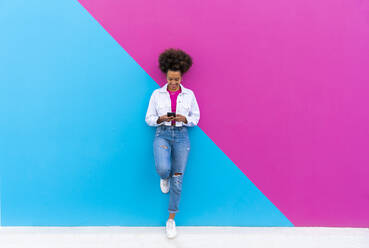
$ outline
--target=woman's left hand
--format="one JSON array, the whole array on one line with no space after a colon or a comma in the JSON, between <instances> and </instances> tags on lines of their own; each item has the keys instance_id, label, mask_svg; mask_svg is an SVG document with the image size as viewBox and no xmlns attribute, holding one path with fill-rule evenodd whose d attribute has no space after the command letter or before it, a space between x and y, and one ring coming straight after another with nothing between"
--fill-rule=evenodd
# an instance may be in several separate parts
<instances>
[{"instance_id":1,"label":"woman's left hand","mask_svg":"<svg viewBox=\"0 0 369 248\"><path fill-rule=\"evenodd\" d=\"M187 124L187 120L186 117L180 114L176 114L176 118L175 116L174 121L181 122L183 122Z\"/></svg>"}]
</instances>

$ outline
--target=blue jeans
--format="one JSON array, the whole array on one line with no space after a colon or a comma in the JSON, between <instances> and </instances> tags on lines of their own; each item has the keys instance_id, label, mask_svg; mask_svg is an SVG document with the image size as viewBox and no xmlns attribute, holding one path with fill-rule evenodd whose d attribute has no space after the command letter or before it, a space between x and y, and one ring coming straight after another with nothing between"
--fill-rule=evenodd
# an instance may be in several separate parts
<instances>
[{"instance_id":1,"label":"blue jeans","mask_svg":"<svg viewBox=\"0 0 369 248\"><path fill-rule=\"evenodd\" d=\"M170 178L170 194L168 211L171 213L177 213L181 194L183 177L190 149L190 142L187 127L185 126L178 127L161 125L157 127L153 144L154 157L156 170L162 180Z\"/></svg>"}]
</instances>

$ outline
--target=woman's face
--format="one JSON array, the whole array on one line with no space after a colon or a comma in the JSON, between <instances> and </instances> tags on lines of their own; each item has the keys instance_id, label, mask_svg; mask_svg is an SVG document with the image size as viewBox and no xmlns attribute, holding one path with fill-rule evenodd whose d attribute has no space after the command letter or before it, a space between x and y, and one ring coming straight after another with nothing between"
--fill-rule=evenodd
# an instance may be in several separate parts
<instances>
[{"instance_id":1,"label":"woman's face","mask_svg":"<svg viewBox=\"0 0 369 248\"><path fill-rule=\"evenodd\" d=\"M167 75L168 89L174 91L178 89L181 81L181 72L179 71L174 71L168 70Z\"/></svg>"}]
</instances>

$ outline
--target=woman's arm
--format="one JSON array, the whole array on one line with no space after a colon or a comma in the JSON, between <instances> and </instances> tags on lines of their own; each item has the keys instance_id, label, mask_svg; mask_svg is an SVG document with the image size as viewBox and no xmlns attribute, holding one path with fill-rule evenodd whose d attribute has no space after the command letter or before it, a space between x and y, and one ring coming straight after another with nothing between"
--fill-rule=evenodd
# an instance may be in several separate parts
<instances>
[{"instance_id":1,"label":"woman's arm","mask_svg":"<svg viewBox=\"0 0 369 248\"><path fill-rule=\"evenodd\" d=\"M154 91L151 96L150 99L146 115L145 120L146 124L150 126L158 126L162 124L164 122L157 123L159 117L156 110L155 105L156 107L156 92Z\"/></svg>"},{"instance_id":2,"label":"woman's arm","mask_svg":"<svg viewBox=\"0 0 369 248\"><path fill-rule=\"evenodd\" d=\"M190 109L189 116L186 116L187 122L188 123L183 123L184 126L192 127L197 125L199 121L200 117L200 112L198 104L195 96L193 92L191 107Z\"/></svg>"}]
</instances>

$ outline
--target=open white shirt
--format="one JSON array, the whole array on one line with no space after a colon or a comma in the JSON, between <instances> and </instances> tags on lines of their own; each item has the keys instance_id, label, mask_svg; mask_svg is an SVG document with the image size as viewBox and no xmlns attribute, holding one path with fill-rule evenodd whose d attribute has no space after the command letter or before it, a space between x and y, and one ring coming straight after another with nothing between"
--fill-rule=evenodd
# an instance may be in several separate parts
<instances>
[{"instance_id":1,"label":"open white shirt","mask_svg":"<svg viewBox=\"0 0 369 248\"><path fill-rule=\"evenodd\" d=\"M154 90L151 96L145 119L146 123L150 126L158 126L162 125L171 126L171 122L162 122L159 124L157 124L157 119L163 115L167 115L167 112L171 112L171 101L169 93L167 89L168 82L164 86L158 89ZM175 124L177 127L182 126L186 126L191 127L197 125L200 118L200 112L199 107L194 94L192 90L185 88L181 83L181 93L177 96L176 109L176 113L185 116L187 120L187 124L180 121L176 121Z\"/></svg>"}]
</instances>

